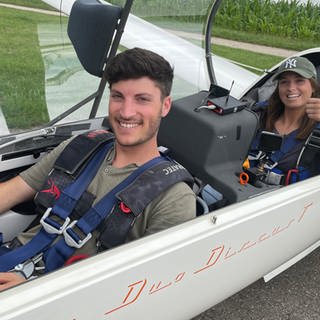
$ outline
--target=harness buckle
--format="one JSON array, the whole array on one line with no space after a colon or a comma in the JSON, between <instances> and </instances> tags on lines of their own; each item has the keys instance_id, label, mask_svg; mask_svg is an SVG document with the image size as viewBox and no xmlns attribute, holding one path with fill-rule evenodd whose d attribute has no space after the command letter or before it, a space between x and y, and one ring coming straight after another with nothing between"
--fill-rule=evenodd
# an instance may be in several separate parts
<instances>
[{"instance_id":1,"label":"harness buckle","mask_svg":"<svg viewBox=\"0 0 320 320\"><path fill-rule=\"evenodd\" d=\"M270 185L283 185L284 181L284 177L286 177L282 174L279 174L275 172L271 171L269 171L266 176L264 180L264 182Z\"/></svg>"},{"instance_id":2,"label":"harness buckle","mask_svg":"<svg viewBox=\"0 0 320 320\"><path fill-rule=\"evenodd\" d=\"M43 267L36 267L37 264L42 260L43 254L41 253L28 260L15 266L13 270L10 271L12 271L20 273L26 279L30 279L33 275L35 271L40 270L45 268Z\"/></svg>"},{"instance_id":3,"label":"harness buckle","mask_svg":"<svg viewBox=\"0 0 320 320\"><path fill-rule=\"evenodd\" d=\"M92 235L93 234L89 233L83 238L77 233L73 227L75 226L78 221L79 220L75 220L63 230L63 234L65 241L66 242L68 246L73 247L78 249L82 247L92 236Z\"/></svg>"},{"instance_id":4,"label":"harness buckle","mask_svg":"<svg viewBox=\"0 0 320 320\"><path fill-rule=\"evenodd\" d=\"M51 234L62 234L63 232L66 228L70 221L70 219L68 216L63 223L64 224L59 224L59 222L49 218L49 216L52 210L52 207L49 207L45 212L40 221L41 224L45 231Z\"/></svg>"}]
</instances>

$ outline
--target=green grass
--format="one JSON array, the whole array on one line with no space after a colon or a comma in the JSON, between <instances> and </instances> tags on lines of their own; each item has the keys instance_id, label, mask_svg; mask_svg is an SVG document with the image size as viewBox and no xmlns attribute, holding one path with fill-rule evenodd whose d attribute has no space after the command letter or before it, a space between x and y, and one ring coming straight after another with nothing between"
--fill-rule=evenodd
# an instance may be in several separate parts
<instances>
[{"instance_id":1,"label":"green grass","mask_svg":"<svg viewBox=\"0 0 320 320\"><path fill-rule=\"evenodd\" d=\"M292 50L299 51L307 49L313 47L320 46L320 41L316 41L308 39L299 39L274 35L244 31L236 30L229 28L221 27L214 25L212 30L213 36L237 41L241 41L251 43ZM158 25L159 26L164 28L178 30L182 31L199 33L203 33L203 27L202 23L190 22L187 24L184 22L175 20L171 18L158 17L154 18L155 17L147 19L147 20Z\"/></svg>"},{"instance_id":2,"label":"green grass","mask_svg":"<svg viewBox=\"0 0 320 320\"><path fill-rule=\"evenodd\" d=\"M0 78L0 105L7 121L9 128L23 128L42 124L48 121L48 116L45 98L44 85L44 66L42 60L38 41L37 30L37 23L43 22L57 21L58 17L53 17L41 14L33 13L10 9L0 7Z\"/></svg>"},{"instance_id":3,"label":"green grass","mask_svg":"<svg viewBox=\"0 0 320 320\"><path fill-rule=\"evenodd\" d=\"M280 48L293 50L296 51L300 51L314 47L320 46L320 41L316 41L308 39L298 39L286 37L281 37L273 35L261 34L256 33L252 32L246 32L218 27L213 29L213 35L219 37L233 40L237 41L241 41L256 44L263 45Z\"/></svg>"},{"instance_id":4,"label":"green grass","mask_svg":"<svg viewBox=\"0 0 320 320\"><path fill-rule=\"evenodd\" d=\"M42 9L49 10L55 10L50 6L40 0L2 0L1 3L11 4L14 5L25 6L29 7Z\"/></svg>"},{"instance_id":5,"label":"green grass","mask_svg":"<svg viewBox=\"0 0 320 320\"><path fill-rule=\"evenodd\" d=\"M264 70L264 69L268 69L280 62L283 58L275 56L248 51L240 49L234 49L229 47L217 45L213 45L212 51L217 55L242 64L245 65ZM251 68L246 68L255 73L260 74L262 73Z\"/></svg>"}]
</instances>

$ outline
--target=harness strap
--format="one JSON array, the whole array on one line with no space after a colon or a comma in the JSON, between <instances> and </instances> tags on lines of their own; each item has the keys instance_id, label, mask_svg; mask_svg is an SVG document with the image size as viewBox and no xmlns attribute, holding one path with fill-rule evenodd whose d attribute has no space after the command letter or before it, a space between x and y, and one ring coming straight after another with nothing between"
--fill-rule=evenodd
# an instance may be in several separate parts
<instances>
[{"instance_id":1,"label":"harness strap","mask_svg":"<svg viewBox=\"0 0 320 320\"><path fill-rule=\"evenodd\" d=\"M297 166L301 165L302 166L307 167L311 165L316 155L320 153L320 130L319 123L314 130L311 133L305 143L301 151L297 161Z\"/></svg>"},{"instance_id":2,"label":"harness strap","mask_svg":"<svg viewBox=\"0 0 320 320\"><path fill-rule=\"evenodd\" d=\"M107 219L101 231L99 239L99 251L103 251L117 246L121 244L125 243L127 236L129 231L133 225L136 219L135 214L130 210L132 209L124 210L122 209L124 203L120 201L114 208L111 214Z\"/></svg>"},{"instance_id":3,"label":"harness strap","mask_svg":"<svg viewBox=\"0 0 320 320\"><path fill-rule=\"evenodd\" d=\"M282 144L281 149L272 153L271 158L272 161L276 163L277 162L279 162L282 158L290 152L292 152L296 146L297 147L300 148L300 146L297 146L296 138L297 134L297 130L296 130L287 135L287 136Z\"/></svg>"},{"instance_id":4,"label":"harness strap","mask_svg":"<svg viewBox=\"0 0 320 320\"><path fill-rule=\"evenodd\" d=\"M193 178L185 168L179 164L168 160L169 161L164 161L152 167L153 168L144 172L132 183L126 187L116 195L121 202L117 204L112 213L103 225L99 239L102 251L119 245L125 242L128 233L134 223L135 219L144 211L148 204L152 202L157 196L178 182L183 181L187 183L192 187L194 180Z\"/></svg>"},{"instance_id":5,"label":"harness strap","mask_svg":"<svg viewBox=\"0 0 320 320\"><path fill-rule=\"evenodd\" d=\"M113 207L117 201L116 194L135 180L141 173L157 164L165 159L160 156L149 161L132 172L128 177L115 187L84 215L79 220L75 220L65 228L63 232L64 238L61 239L47 250L44 256L46 271L52 271L62 266L67 259L73 254L75 250L82 247L91 237L91 232L95 230L104 219L106 219L111 212Z\"/></svg>"},{"instance_id":6,"label":"harness strap","mask_svg":"<svg viewBox=\"0 0 320 320\"><path fill-rule=\"evenodd\" d=\"M179 181L185 181L192 189L194 180L188 171L181 165L171 160L166 160L153 167L152 170L146 171L138 177L134 184L129 185L118 194L118 198L127 205L137 217L153 199L162 192L170 187ZM136 188L137 185L144 187L142 188Z\"/></svg>"},{"instance_id":7,"label":"harness strap","mask_svg":"<svg viewBox=\"0 0 320 320\"><path fill-rule=\"evenodd\" d=\"M54 168L58 169L74 177L78 176L80 170L83 166L90 158L101 146L108 142L110 142L114 139L114 135L110 132L103 130L95 130L77 136L66 146L57 159L54 165Z\"/></svg>"},{"instance_id":8,"label":"harness strap","mask_svg":"<svg viewBox=\"0 0 320 320\"><path fill-rule=\"evenodd\" d=\"M70 221L68 217L71 213L74 207L77 202L77 198L81 196L80 192L85 190L98 170L102 162L113 143L107 143L106 147L101 149L95 154L94 158L90 161L77 180L69 185L60 196L53 208L48 208L41 220L42 227L36 235L26 244L1 256L0 257L0 271L2 272L11 270L17 265L33 257L39 253L44 252L57 237L59 235L63 233ZM83 185L79 186L81 190L75 190L74 183L78 184L78 180L82 181ZM88 180L87 176L92 177Z\"/></svg>"},{"instance_id":9,"label":"harness strap","mask_svg":"<svg viewBox=\"0 0 320 320\"><path fill-rule=\"evenodd\" d=\"M293 168L288 171L286 176L284 185L286 186L290 184L291 182L292 184L292 182L291 178L292 179L294 175L296 178L297 179L299 172L300 171L296 168ZM296 180L295 182L297 182Z\"/></svg>"}]
</instances>

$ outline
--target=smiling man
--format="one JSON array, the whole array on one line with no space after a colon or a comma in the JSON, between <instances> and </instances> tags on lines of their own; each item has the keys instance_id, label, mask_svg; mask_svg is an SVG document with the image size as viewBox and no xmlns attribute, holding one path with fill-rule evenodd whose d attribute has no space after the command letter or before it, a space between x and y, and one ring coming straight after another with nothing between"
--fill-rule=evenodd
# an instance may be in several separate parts
<instances>
[{"instance_id":1,"label":"smiling man","mask_svg":"<svg viewBox=\"0 0 320 320\"><path fill-rule=\"evenodd\" d=\"M192 184L192 178L184 168L171 160L160 156L157 145L157 135L162 117L167 115L171 107L171 99L170 94L173 76L173 71L170 65L164 58L153 52L139 48L135 48L120 53L110 61L106 68L107 80L110 88L109 109L109 121L113 134L106 132L90 132L63 143L38 163L18 176L0 185L0 211L4 212L18 203L35 197L38 209L42 213L41 224L20 235L13 241L2 246L2 254L0 258L0 270L5 272L0 273L0 291L46 272L52 271L65 264L144 236L170 227L194 218L196 213L195 196L188 184ZM73 189L80 188L83 176L88 181L78 198L72 194ZM70 176L69 172L74 172L73 167L78 167L80 162L83 169ZM87 150L93 147L93 151L88 158ZM21 262L16 256L25 256ZM30 269L30 260L34 267L31 273ZM175 171L167 169L174 167ZM19 263L21 268L15 268Z\"/></svg>"}]
</instances>

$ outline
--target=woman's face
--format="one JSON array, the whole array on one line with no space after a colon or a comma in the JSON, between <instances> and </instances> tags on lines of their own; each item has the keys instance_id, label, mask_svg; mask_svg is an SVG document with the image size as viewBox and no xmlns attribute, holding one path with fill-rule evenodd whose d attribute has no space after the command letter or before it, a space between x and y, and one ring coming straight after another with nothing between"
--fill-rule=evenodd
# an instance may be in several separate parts
<instances>
[{"instance_id":1,"label":"woman's face","mask_svg":"<svg viewBox=\"0 0 320 320\"><path fill-rule=\"evenodd\" d=\"M307 103L307 100L311 97L313 92L313 88L310 80L305 78L294 72L284 72L279 80L278 91L279 89L279 95L281 100L284 104L286 108L304 108Z\"/></svg>"}]
</instances>

